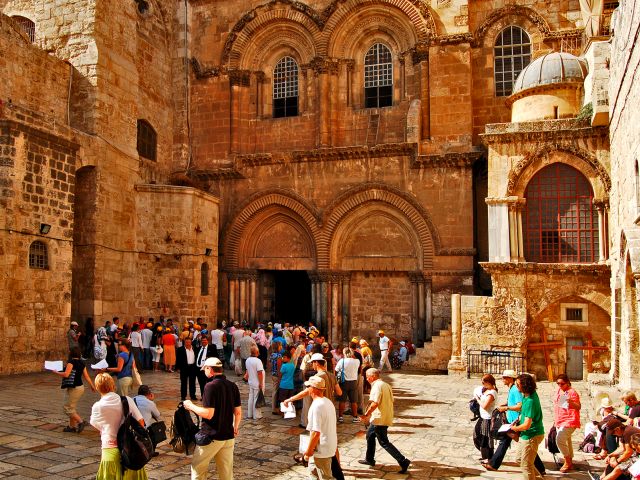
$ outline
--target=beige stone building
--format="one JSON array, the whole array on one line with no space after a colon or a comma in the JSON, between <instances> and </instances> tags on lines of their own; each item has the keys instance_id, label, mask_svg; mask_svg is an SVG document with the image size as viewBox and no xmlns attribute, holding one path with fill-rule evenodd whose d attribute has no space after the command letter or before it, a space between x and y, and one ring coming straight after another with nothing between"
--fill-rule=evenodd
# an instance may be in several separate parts
<instances>
[{"instance_id":1,"label":"beige stone building","mask_svg":"<svg viewBox=\"0 0 640 480\"><path fill-rule=\"evenodd\" d=\"M606 105L600 105L608 58L608 12L583 12L577 2L430 0L188 1L151 0L0 0L0 61L7 81L0 84L0 199L2 203L0 335L17 346L0 354L0 373L38 369L43 359L61 355L69 320L149 317L205 318L211 325L222 320L315 322L337 343L358 334L371 339L380 327L396 338L410 338L421 347L415 364L444 370L451 355L452 293L465 295L452 311L455 318L452 368L466 368L466 352L489 346L521 353L531 370L545 369L545 350L530 350L531 343L560 340L563 346L549 351L557 370L564 368L571 345L609 346L610 291L609 214L616 186L609 150ZM556 219L566 208L577 213L566 228L536 228L531 205L547 206L545 184L570 177L573 190L556 204ZM611 369L608 352L595 351L592 364L602 371ZM542 75L559 69L572 71L558 80ZM516 78L527 66L531 79L518 85Z\"/></svg>"}]
</instances>

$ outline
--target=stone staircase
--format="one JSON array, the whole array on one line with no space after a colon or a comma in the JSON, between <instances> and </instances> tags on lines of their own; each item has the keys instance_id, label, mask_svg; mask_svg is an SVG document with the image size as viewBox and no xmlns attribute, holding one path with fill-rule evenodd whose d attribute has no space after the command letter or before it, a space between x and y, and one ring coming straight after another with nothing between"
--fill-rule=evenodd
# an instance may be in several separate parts
<instances>
[{"instance_id":1,"label":"stone staircase","mask_svg":"<svg viewBox=\"0 0 640 480\"><path fill-rule=\"evenodd\" d=\"M452 340L450 327L445 330L440 330L437 334L433 335L431 341L425 342L424 346L416 349L416 354L411 357L406 366L413 368L430 371L447 371L447 367L451 356L452 348Z\"/></svg>"}]
</instances>

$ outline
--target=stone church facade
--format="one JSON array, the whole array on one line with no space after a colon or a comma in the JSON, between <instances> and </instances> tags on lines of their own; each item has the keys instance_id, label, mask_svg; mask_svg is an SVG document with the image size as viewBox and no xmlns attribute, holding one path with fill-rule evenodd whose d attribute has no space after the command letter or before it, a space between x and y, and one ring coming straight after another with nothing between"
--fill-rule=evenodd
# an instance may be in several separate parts
<instances>
[{"instance_id":1,"label":"stone church facade","mask_svg":"<svg viewBox=\"0 0 640 480\"><path fill-rule=\"evenodd\" d=\"M1 373L38 369L43 359L62 354L69 320L152 317L203 318L211 325L223 320L316 322L337 343L357 334L371 339L380 327L396 338L410 338L422 347L416 364L445 370L451 353L452 293L466 295L452 313L462 321L454 353L463 367L465 352L483 345L508 346L525 354L544 326L547 339L592 337L592 345L607 345L611 300L607 228L612 188L608 133L597 107L587 120L574 119L602 85L602 78L583 78L581 86L542 94L552 111L539 117L512 117L512 110L529 114L531 95L511 96L519 72L546 52L584 53L585 16L576 2L431 0L199 1L0 0L0 58L8 80L0 86L0 175L3 210L0 333L16 346L0 355ZM543 168L565 164L581 185L588 184L589 225L577 229L590 240L587 257L527 260L521 221L528 185ZM586 325L557 320L564 309L585 309ZM534 371L544 364L543 350L528 356ZM591 69L607 55L597 52L585 61ZM609 370L608 355L598 354L599 369ZM563 364L562 349L556 349L554 362Z\"/></svg>"}]
</instances>

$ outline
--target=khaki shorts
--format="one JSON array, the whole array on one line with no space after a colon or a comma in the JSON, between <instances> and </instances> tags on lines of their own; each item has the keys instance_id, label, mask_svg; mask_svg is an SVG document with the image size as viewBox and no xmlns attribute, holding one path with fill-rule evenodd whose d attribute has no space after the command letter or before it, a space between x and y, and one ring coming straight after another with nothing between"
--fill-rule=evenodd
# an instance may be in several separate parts
<instances>
[{"instance_id":1,"label":"khaki shorts","mask_svg":"<svg viewBox=\"0 0 640 480\"><path fill-rule=\"evenodd\" d=\"M84 392L84 386L82 385L80 386L66 389L65 398L65 402L63 408L65 414L69 416L77 414L77 409L76 411L77 404Z\"/></svg>"}]
</instances>

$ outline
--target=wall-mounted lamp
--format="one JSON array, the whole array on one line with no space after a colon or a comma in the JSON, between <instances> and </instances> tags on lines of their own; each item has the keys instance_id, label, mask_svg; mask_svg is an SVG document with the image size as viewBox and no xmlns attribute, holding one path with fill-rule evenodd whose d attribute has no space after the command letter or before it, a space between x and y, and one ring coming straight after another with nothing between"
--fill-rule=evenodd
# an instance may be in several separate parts
<instances>
[{"instance_id":1,"label":"wall-mounted lamp","mask_svg":"<svg viewBox=\"0 0 640 480\"><path fill-rule=\"evenodd\" d=\"M39 228L40 234L45 235L49 233L51 228L51 224L41 223Z\"/></svg>"},{"instance_id":2,"label":"wall-mounted lamp","mask_svg":"<svg viewBox=\"0 0 640 480\"><path fill-rule=\"evenodd\" d=\"M211 256L212 254L212 249L210 248L206 248L205 251L205 255L207 256Z\"/></svg>"}]
</instances>

